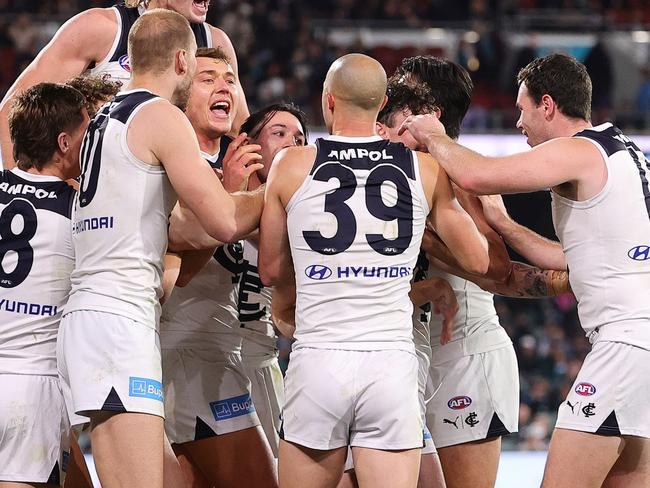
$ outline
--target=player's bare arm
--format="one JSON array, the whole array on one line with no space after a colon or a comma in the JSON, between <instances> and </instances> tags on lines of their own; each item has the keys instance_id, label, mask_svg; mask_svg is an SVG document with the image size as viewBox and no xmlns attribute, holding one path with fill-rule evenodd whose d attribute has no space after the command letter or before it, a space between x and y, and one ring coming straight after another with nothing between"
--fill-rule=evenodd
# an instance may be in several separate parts
<instances>
[{"instance_id":1,"label":"player's bare arm","mask_svg":"<svg viewBox=\"0 0 650 488\"><path fill-rule=\"evenodd\" d=\"M485 219L480 202L476 197L455 186L454 192L463 209L467 211L481 233L486 238L488 245L489 265L488 270L484 276L485 278L499 282L505 282L509 277L511 266L511 262L503 240ZM448 265L447 271L453 274L464 271L451 252L440 239L431 229L427 229L423 238L422 247L427 253L435 256Z\"/></svg>"},{"instance_id":2,"label":"player's bare arm","mask_svg":"<svg viewBox=\"0 0 650 488\"><path fill-rule=\"evenodd\" d=\"M260 235L258 268L262 282L266 285L276 285L287 269L292 266L292 262L287 229L287 219L286 206L293 195L303 182L313 164L316 152L314 146L290 147L277 154L268 176L264 206L260 227Z\"/></svg>"},{"instance_id":3,"label":"player's bare arm","mask_svg":"<svg viewBox=\"0 0 650 488\"><path fill-rule=\"evenodd\" d=\"M535 298L555 296L572 291L569 282L569 276L567 271L541 269L524 263L516 262L512 262L512 271L506 283L497 283L492 281L476 280L477 284L486 290L499 295L518 298Z\"/></svg>"},{"instance_id":4,"label":"player's bare arm","mask_svg":"<svg viewBox=\"0 0 650 488\"><path fill-rule=\"evenodd\" d=\"M418 153L423 184L427 195L433 195L430 205L431 210L428 219L438 235L464 270L474 274L483 275L487 272L489 264L488 247L486 239L479 231L469 215L461 206L455 196L450 182L443 168L431 157L422 153Z\"/></svg>"},{"instance_id":5,"label":"player's bare arm","mask_svg":"<svg viewBox=\"0 0 650 488\"><path fill-rule=\"evenodd\" d=\"M66 22L32 62L22 73L7 92L0 106L0 139L4 169L14 168L13 149L9 136L8 115L14 98L17 93L41 82L63 82L84 72L91 63L100 61L106 56L115 36L117 28L117 20L112 9L95 8L80 13Z\"/></svg>"},{"instance_id":6,"label":"player's bare arm","mask_svg":"<svg viewBox=\"0 0 650 488\"><path fill-rule=\"evenodd\" d=\"M180 254L168 251L164 256L163 265L163 276L162 281L163 295L160 299L161 306L171 295L176 284L179 276L181 265L181 256Z\"/></svg>"},{"instance_id":7,"label":"player's bare arm","mask_svg":"<svg viewBox=\"0 0 650 488\"><path fill-rule=\"evenodd\" d=\"M452 337L454 317L458 311L459 307L456 295L449 282L442 278L436 277L432 277L425 280L412 283L409 296L414 306L418 307L430 302L433 306L434 313L443 315L442 330L440 337L440 341L443 345L450 341Z\"/></svg>"},{"instance_id":8,"label":"player's bare arm","mask_svg":"<svg viewBox=\"0 0 650 488\"><path fill-rule=\"evenodd\" d=\"M291 339L295 330L295 316L296 294L295 272L293 266L287 269L282 278L278 280L278 284L273 288L273 292L271 304L272 310L272 319L277 330L284 336Z\"/></svg>"},{"instance_id":9,"label":"player's bare arm","mask_svg":"<svg viewBox=\"0 0 650 488\"><path fill-rule=\"evenodd\" d=\"M249 176L262 166L256 163L261 159L259 152L261 148L258 144L246 144L246 134L240 134L229 146L223 160L223 169L221 173L222 184L226 190L231 193L245 190ZM174 209L170 218L169 243L170 249L177 251L202 250L214 249L222 243L209 235L203 228L194 214L180 201Z\"/></svg>"},{"instance_id":10,"label":"player's bare arm","mask_svg":"<svg viewBox=\"0 0 650 488\"><path fill-rule=\"evenodd\" d=\"M591 197L598 193L606 180L606 168L601 154L595 145L585 139L564 137L551 140L524 152L502 157L490 157L484 156L457 143L444 134L444 129L435 115L408 116L399 131L408 130L419 143L424 144L458 186L471 193L485 195L529 192L557 187L568 182L573 190L564 196L578 200L583 200Z\"/></svg>"},{"instance_id":11,"label":"player's bare arm","mask_svg":"<svg viewBox=\"0 0 650 488\"><path fill-rule=\"evenodd\" d=\"M508 214L500 195L480 196L484 216L490 224L514 250L535 266L544 269L551 269L562 270L566 269L566 259L560 242L550 240L536 233L530 229L515 222Z\"/></svg>"},{"instance_id":12,"label":"player's bare arm","mask_svg":"<svg viewBox=\"0 0 650 488\"><path fill-rule=\"evenodd\" d=\"M186 287L190 282L201 270L209 261L214 256L215 248L210 249L187 251L181 253L181 261L180 270L175 284L179 287Z\"/></svg>"},{"instance_id":13,"label":"player's bare arm","mask_svg":"<svg viewBox=\"0 0 650 488\"><path fill-rule=\"evenodd\" d=\"M223 242L230 242L246 235L258 226L263 202L263 191L256 191L231 195L226 191L216 175L200 156L198 143L193 129L182 111L168 102L161 100L147 105L136 115L131 123L127 137L129 147L136 157L148 164L164 166L170 181L180 199L196 216L202 226L210 236Z\"/></svg>"}]
</instances>

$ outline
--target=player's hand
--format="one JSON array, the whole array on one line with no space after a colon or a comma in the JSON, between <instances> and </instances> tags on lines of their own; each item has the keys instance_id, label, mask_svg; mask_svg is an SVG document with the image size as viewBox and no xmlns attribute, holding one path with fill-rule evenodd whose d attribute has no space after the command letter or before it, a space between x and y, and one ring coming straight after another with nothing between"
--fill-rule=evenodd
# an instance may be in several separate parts
<instances>
[{"instance_id":1,"label":"player's hand","mask_svg":"<svg viewBox=\"0 0 650 488\"><path fill-rule=\"evenodd\" d=\"M252 173L263 168L263 166L260 162L262 158L260 152L262 146L255 144L247 144L247 134L243 133L237 136L230 144L223 159L223 177L222 182L225 188L228 192L245 191L248 185L248 179Z\"/></svg>"},{"instance_id":2,"label":"player's hand","mask_svg":"<svg viewBox=\"0 0 650 488\"><path fill-rule=\"evenodd\" d=\"M443 315L443 321L440 342L443 345L449 342L452 338L454 318L459 309L459 307L456 295L449 282L442 278L434 277L426 280L428 287L428 296L433 306L434 313Z\"/></svg>"},{"instance_id":3,"label":"player's hand","mask_svg":"<svg viewBox=\"0 0 650 488\"><path fill-rule=\"evenodd\" d=\"M419 144L426 146L428 136L433 135L444 135L446 134L444 126L439 120L437 113L435 114L430 114L411 116L407 117L403 122L398 131L399 136L405 131L408 131Z\"/></svg>"},{"instance_id":4,"label":"player's hand","mask_svg":"<svg viewBox=\"0 0 650 488\"><path fill-rule=\"evenodd\" d=\"M481 203L485 218L489 225L498 231L502 227L504 223L511 219L509 216L501 195L484 195L478 197Z\"/></svg>"}]
</instances>

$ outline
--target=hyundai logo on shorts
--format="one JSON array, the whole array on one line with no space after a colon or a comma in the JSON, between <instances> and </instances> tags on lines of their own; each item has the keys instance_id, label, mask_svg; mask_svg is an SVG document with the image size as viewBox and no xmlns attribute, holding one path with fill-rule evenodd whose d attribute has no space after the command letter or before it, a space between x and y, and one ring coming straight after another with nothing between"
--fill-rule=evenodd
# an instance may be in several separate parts
<instances>
[{"instance_id":1,"label":"hyundai logo on shorts","mask_svg":"<svg viewBox=\"0 0 650 488\"><path fill-rule=\"evenodd\" d=\"M332 275L332 271L329 267L322 265L309 265L305 270L305 275L309 278L313 280L324 280L328 278Z\"/></svg>"},{"instance_id":2,"label":"hyundai logo on shorts","mask_svg":"<svg viewBox=\"0 0 650 488\"><path fill-rule=\"evenodd\" d=\"M131 72L131 70L129 58L127 54L123 54L118 60L119 65L127 72Z\"/></svg>"},{"instance_id":3,"label":"hyundai logo on shorts","mask_svg":"<svg viewBox=\"0 0 650 488\"><path fill-rule=\"evenodd\" d=\"M646 245L641 245L634 247L628 251L628 257L634 260L639 261L644 261L650 259L650 246Z\"/></svg>"},{"instance_id":4,"label":"hyundai logo on shorts","mask_svg":"<svg viewBox=\"0 0 650 488\"><path fill-rule=\"evenodd\" d=\"M590 396L596 393L596 387L590 383L582 382L577 385L575 389L576 393L582 396Z\"/></svg>"},{"instance_id":5,"label":"hyundai logo on shorts","mask_svg":"<svg viewBox=\"0 0 650 488\"><path fill-rule=\"evenodd\" d=\"M458 396L451 398L448 402L448 406L450 409L457 410L463 409L471 405L472 401L471 397L465 396Z\"/></svg>"}]
</instances>

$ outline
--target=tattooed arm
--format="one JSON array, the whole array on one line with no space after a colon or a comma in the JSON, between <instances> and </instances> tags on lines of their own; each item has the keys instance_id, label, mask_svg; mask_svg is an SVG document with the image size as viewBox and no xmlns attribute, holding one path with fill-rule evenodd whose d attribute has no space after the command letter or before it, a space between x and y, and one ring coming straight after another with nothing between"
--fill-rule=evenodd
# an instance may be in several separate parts
<instances>
[{"instance_id":1,"label":"tattooed arm","mask_svg":"<svg viewBox=\"0 0 650 488\"><path fill-rule=\"evenodd\" d=\"M545 270L526 264L518 262L512 262L512 271L507 281L504 283L480 279L474 281L480 286L486 290L499 295L518 298L537 298L551 296L555 296L564 293L571 292L568 273L567 271L552 270Z\"/></svg>"}]
</instances>

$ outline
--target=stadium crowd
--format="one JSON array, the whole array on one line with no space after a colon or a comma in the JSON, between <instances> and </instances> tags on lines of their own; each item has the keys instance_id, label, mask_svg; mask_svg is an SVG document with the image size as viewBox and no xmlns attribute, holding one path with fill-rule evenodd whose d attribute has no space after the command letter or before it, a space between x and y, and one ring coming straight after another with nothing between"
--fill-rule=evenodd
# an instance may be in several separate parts
<instances>
[{"instance_id":1,"label":"stadium crowd","mask_svg":"<svg viewBox=\"0 0 650 488\"><path fill-rule=\"evenodd\" d=\"M594 1L578 0L529 0L516 2L511 0L470 0L459 2L420 2L335 0L314 2L292 0L266 1L243 1L222 0L213 2L208 14L208 22L223 29L230 37L238 53L242 85L252 110L285 99L291 99L305 110L311 125L321 125L319 93L325 72L332 61L349 50L366 53L380 60L390 72L403 57L419 54L441 55L453 59L471 72L475 87L472 107L466 118L464 131L511 131L517 118L514 102L516 91L514 77L518 70L539 54L533 46L516 47L509 42L500 26L509 21L523 18L530 12L547 12L546 24L556 24L548 19L567 18L567 9L578 14L580 19L599 19L600 24L588 24L594 29L635 28L650 24L650 12L641 0ZM0 92L4 93L13 81L49 40L62 21L86 8L112 6L112 0L66 0L35 2L3 0L0 4ZM381 25L387 21L396 26L426 28L437 24L473 29L482 33L477 41L469 42L461 36L452 53L436 48L403 47L398 49L381 45L366 46L360 38L354 46L342 47L332 44L322 30L315 31L316 24L334 25L344 19L367 26ZM637 86L626 86L625 90L635 95L623 106L613 106L614 90L623 89L613 85L611 56L597 43L588 55L594 64L587 65L594 84L594 123L614 119L618 126L636 131L650 128L650 71L641 67ZM532 28L524 22L519 28Z\"/></svg>"},{"instance_id":2,"label":"stadium crowd","mask_svg":"<svg viewBox=\"0 0 650 488\"><path fill-rule=\"evenodd\" d=\"M475 17L485 18L495 5L482 1L454 2L455 9L442 8L442 2L331 1L310 3L287 0L274 2L221 0L210 8L208 21L223 28L230 36L238 53L242 83L252 109L280 100L290 100L305 109L312 125L320 125L320 92L322 81L331 62L345 51L313 37L312 19L350 19L367 18L401 20L411 25L422 26L433 19L450 21ZM495 299L501 322L513 341L519 363L521 378L520 433L504 438L504 449L547 450L558 405L566 395L589 349L577 319L575 299L570 295L563 295L552 299L534 300ZM64 19L86 8L110 6L112 1L82 1L66 0L35 2L0 1L0 94L4 92L50 38L59 24L42 20L49 15ZM497 34L482 37L478 50L481 61L479 69L472 72L476 86L474 103L466 120L472 127L495 129L514 126L514 89L499 83L496 99L508 115L499 119L484 115L489 107L487 93L494 93L493 79L504 79L499 67L500 51L505 49L503 41ZM505 15L537 8L571 7L605 14L612 18L623 19L622 11L628 12L626 19L648 22L648 11L632 0L604 2L568 1L530 1L519 2L496 2ZM639 89L638 110L650 111L649 82L646 74L645 83ZM507 77L512 80L517 68L526 64L535 54L523 52ZM281 346L281 358L286 368L290 344L285 341ZM528 215L528 224L535 228L536 216ZM460 48L458 62L468 66ZM356 50L365 51L364 46L358 46Z\"/></svg>"}]
</instances>

